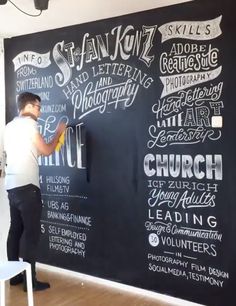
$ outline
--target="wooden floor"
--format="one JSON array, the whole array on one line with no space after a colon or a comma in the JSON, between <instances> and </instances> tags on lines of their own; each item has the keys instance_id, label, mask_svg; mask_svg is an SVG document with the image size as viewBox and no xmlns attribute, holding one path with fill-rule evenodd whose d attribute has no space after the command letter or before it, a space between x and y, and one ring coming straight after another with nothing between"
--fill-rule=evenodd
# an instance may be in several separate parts
<instances>
[{"instance_id":1,"label":"wooden floor","mask_svg":"<svg viewBox=\"0 0 236 306\"><path fill-rule=\"evenodd\" d=\"M42 281L49 281L51 285L51 288L47 290L39 292L34 292L34 300L35 306L172 306L169 304L159 302L155 299L148 298L141 295L128 293L122 290L115 289L88 281L84 281L77 277L63 275L56 272L49 272L45 270L38 270L37 278ZM6 289L6 306L27 306L27 294L22 289L22 285L15 286L11 286L7 282Z\"/></svg>"}]
</instances>

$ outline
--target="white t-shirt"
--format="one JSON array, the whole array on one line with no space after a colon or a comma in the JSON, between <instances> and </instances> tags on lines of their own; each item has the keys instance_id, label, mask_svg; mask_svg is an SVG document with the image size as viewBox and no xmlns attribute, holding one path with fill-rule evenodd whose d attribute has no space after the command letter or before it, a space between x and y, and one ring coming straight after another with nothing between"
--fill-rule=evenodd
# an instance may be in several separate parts
<instances>
[{"instance_id":1,"label":"white t-shirt","mask_svg":"<svg viewBox=\"0 0 236 306\"><path fill-rule=\"evenodd\" d=\"M37 150L33 142L33 137L38 131L37 122L30 117L20 116L15 118L6 125L4 135L4 149L6 153L6 170L5 185L7 190L14 188L31 184L35 185L39 187L39 178L38 155Z\"/></svg>"}]
</instances>

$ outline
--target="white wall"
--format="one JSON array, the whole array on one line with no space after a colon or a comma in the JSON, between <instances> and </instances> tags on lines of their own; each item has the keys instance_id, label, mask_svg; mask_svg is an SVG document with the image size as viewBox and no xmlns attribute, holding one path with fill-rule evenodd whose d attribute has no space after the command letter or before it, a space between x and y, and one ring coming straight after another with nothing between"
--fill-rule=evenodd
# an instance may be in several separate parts
<instances>
[{"instance_id":1,"label":"white wall","mask_svg":"<svg viewBox=\"0 0 236 306\"><path fill-rule=\"evenodd\" d=\"M30 17L20 12L9 2L5 5L0 5L0 36L9 37L42 31L50 29L64 27L70 25L83 23L122 15L159 7L190 1L192 0L114 0L88 0L84 1L80 0L49 0L48 10L44 10L39 17ZM34 8L34 0L14 0L13 2L19 6L23 10L32 14L37 14L40 12Z\"/></svg>"},{"instance_id":2,"label":"white wall","mask_svg":"<svg viewBox=\"0 0 236 306\"><path fill-rule=\"evenodd\" d=\"M9 226L9 213L7 197L6 192L4 188L4 181L2 177L0 179L0 213L1 211L0 218L0 260L6 259L6 243L7 233ZM5 125L5 90L4 69L4 61L3 44L3 40L4 39L0 38L0 162L2 162L3 151L2 132ZM3 170L1 169L1 165L0 164L0 169Z\"/></svg>"},{"instance_id":3,"label":"white wall","mask_svg":"<svg viewBox=\"0 0 236 306\"><path fill-rule=\"evenodd\" d=\"M6 251L6 244L7 234L9 226L9 212L7 196L6 192L4 188L4 180L1 176L0 181L0 212L1 210L0 219L0 261L3 260L5 260L7 258Z\"/></svg>"},{"instance_id":4,"label":"white wall","mask_svg":"<svg viewBox=\"0 0 236 306\"><path fill-rule=\"evenodd\" d=\"M9 212L8 205L7 196L6 192L4 188L4 180L1 176L0 181L0 213L1 211L0 218L0 260L2 260L6 259L6 243L7 233L9 226ZM3 153L3 147L2 134L5 124L5 90L4 67L4 57L3 42L3 38L0 38L0 170L1 170Z\"/></svg>"},{"instance_id":5,"label":"white wall","mask_svg":"<svg viewBox=\"0 0 236 306\"><path fill-rule=\"evenodd\" d=\"M1 170L2 160L2 131L4 127L5 123L5 90L4 71L4 57L3 44L3 40L4 39L0 38L0 168Z\"/></svg>"}]
</instances>

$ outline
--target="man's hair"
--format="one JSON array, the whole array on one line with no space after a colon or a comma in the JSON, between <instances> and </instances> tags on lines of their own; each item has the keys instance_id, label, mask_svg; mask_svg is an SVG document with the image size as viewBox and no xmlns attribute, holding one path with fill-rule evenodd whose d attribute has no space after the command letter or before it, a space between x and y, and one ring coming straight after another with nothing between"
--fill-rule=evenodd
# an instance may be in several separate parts
<instances>
[{"instance_id":1,"label":"man's hair","mask_svg":"<svg viewBox=\"0 0 236 306\"><path fill-rule=\"evenodd\" d=\"M37 99L40 103L41 102L41 98L37 95L30 92L23 92L18 96L17 103L19 112L20 111L24 109L27 104L34 104L36 101Z\"/></svg>"}]
</instances>

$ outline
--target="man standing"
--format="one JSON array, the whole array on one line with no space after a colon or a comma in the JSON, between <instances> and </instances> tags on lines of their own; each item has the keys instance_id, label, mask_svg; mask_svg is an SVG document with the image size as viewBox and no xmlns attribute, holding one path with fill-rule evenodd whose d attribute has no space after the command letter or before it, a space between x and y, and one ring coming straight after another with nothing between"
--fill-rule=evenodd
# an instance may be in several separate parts
<instances>
[{"instance_id":1,"label":"man standing","mask_svg":"<svg viewBox=\"0 0 236 306\"><path fill-rule=\"evenodd\" d=\"M10 207L10 214L11 222L7 242L7 250L8 260L13 261L17 261L20 257L31 264L32 270L33 290L44 290L50 287L50 284L38 281L36 277L35 267L35 263L37 255L37 247L40 236L40 222L42 206L39 179L38 155L50 155L58 144L60 135L65 131L66 127L64 123L59 124L56 130L54 138L50 143L46 143L38 131L37 120L40 116L41 100L39 96L29 92L24 92L19 95L17 103L18 105L19 115L6 125L4 137L4 148L6 155L6 171L5 184L8 195ZM20 274L10 280L10 285L16 285L23 282L23 275Z\"/></svg>"}]
</instances>

